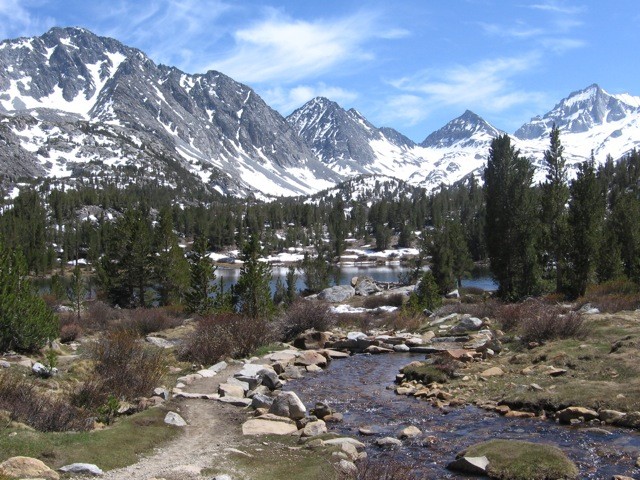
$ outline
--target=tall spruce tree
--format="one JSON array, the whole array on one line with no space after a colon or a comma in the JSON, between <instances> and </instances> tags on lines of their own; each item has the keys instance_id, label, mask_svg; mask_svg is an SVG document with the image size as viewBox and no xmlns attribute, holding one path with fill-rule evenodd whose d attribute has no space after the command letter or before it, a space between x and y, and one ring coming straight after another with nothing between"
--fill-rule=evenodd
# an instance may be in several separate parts
<instances>
[{"instance_id":1,"label":"tall spruce tree","mask_svg":"<svg viewBox=\"0 0 640 480\"><path fill-rule=\"evenodd\" d=\"M565 261L567 225L567 213L566 204L569 197L568 181L566 163L563 154L565 148L561 145L559 128L554 124L550 134L550 147L544 152L543 167L546 172L546 179L541 188L542 192L541 201L541 243L542 249L548 253L549 260L555 272L556 291L561 292L563 288L563 280Z\"/></svg>"},{"instance_id":2,"label":"tall spruce tree","mask_svg":"<svg viewBox=\"0 0 640 480\"><path fill-rule=\"evenodd\" d=\"M577 176L570 184L570 193L568 217L570 247L568 256L569 260L569 270L567 292L572 298L583 296L590 281L595 267L600 241L605 205L604 195L598 183L593 159L579 165Z\"/></svg>"},{"instance_id":3,"label":"tall spruce tree","mask_svg":"<svg viewBox=\"0 0 640 480\"><path fill-rule=\"evenodd\" d=\"M261 249L259 237L257 233L253 233L244 247L242 259L244 263L241 270L239 279L234 288L234 292L236 299L238 310L243 314L251 318L269 318L274 312L274 307L270 289L271 273L271 266L266 262L261 260Z\"/></svg>"},{"instance_id":4,"label":"tall spruce tree","mask_svg":"<svg viewBox=\"0 0 640 480\"><path fill-rule=\"evenodd\" d=\"M195 239L190 258L190 288L186 293L185 297L186 301L186 308L188 312L200 315L206 315L214 312L216 299L214 298L217 288L215 281L215 267L211 262L207 255L207 240L206 236L202 235Z\"/></svg>"},{"instance_id":5,"label":"tall spruce tree","mask_svg":"<svg viewBox=\"0 0 640 480\"><path fill-rule=\"evenodd\" d=\"M537 257L535 249L537 227L534 192L531 185L534 171L530 161L512 147L509 136L505 134L492 141L487 164L484 173L485 184L484 188L486 203L486 221L485 225L487 248L492 273L499 286L498 294L503 298L513 300L537 293L539 285Z\"/></svg>"}]
</instances>

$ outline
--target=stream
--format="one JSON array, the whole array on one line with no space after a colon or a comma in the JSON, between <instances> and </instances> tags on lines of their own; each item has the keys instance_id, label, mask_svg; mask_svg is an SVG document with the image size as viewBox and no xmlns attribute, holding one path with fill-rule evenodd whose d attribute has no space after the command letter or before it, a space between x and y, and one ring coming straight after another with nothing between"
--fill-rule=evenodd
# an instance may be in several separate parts
<instances>
[{"instance_id":1,"label":"stream","mask_svg":"<svg viewBox=\"0 0 640 480\"><path fill-rule=\"evenodd\" d=\"M285 388L295 391L310 410L317 401L323 401L345 416L342 423L328 425L330 431L356 438L366 444L369 458L397 462L411 466L417 478L423 479L440 478L476 478L449 472L445 467L457 453L475 443L495 438L521 440L552 444L561 448L578 466L581 479L610 479L614 475L625 475L640 480L640 469L633 467L640 452L640 433L633 430L605 427L609 434L593 432L586 427L561 426L549 420L508 418L471 406L450 408L446 414L422 400L398 395L386 387L392 384L399 369L412 361L424 359L424 355L395 353L386 355L356 355L344 360L334 360L324 372L307 375L302 379L289 382ZM393 450L383 450L373 444L376 439L387 436L396 437L399 430L410 425L418 427L424 434L413 440L403 440L403 447ZM370 427L377 433L373 436L361 436L357 429L364 426ZM425 437L434 436L434 442L425 442Z\"/></svg>"}]
</instances>

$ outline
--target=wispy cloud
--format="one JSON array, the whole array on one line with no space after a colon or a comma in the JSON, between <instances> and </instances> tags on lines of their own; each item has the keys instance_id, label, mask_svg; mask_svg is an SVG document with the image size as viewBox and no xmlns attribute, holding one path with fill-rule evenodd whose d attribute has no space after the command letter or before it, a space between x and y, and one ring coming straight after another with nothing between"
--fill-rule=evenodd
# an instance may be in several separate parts
<instances>
[{"instance_id":1,"label":"wispy cloud","mask_svg":"<svg viewBox=\"0 0 640 480\"><path fill-rule=\"evenodd\" d=\"M38 33L51 27L55 24L55 19L49 16L41 16L31 12L45 2L38 0L0 0L0 38L8 38L20 36L30 36Z\"/></svg>"},{"instance_id":2,"label":"wispy cloud","mask_svg":"<svg viewBox=\"0 0 640 480\"><path fill-rule=\"evenodd\" d=\"M150 57L159 62L177 66L190 71L202 65L204 53L209 46L215 43L226 31L221 26L220 18L235 7L222 0L212 0L204 2L199 0L154 0L150 2L139 2L128 0L114 1L107 9L103 3L92 4L94 19L92 28L105 35L120 39L128 44L143 49Z\"/></svg>"},{"instance_id":3,"label":"wispy cloud","mask_svg":"<svg viewBox=\"0 0 640 480\"><path fill-rule=\"evenodd\" d=\"M268 17L234 33L235 46L229 56L209 65L208 67L223 71L240 81L249 82L263 82L276 81L288 83L315 77L348 62L362 62L374 59L373 53L365 48L366 41L380 37L376 18L374 14L361 13L337 19L298 20L286 16L277 11L271 11ZM394 38L402 33L389 30Z\"/></svg>"},{"instance_id":4,"label":"wispy cloud","mask_svg":"<svg viewBox=\"0 0 640 480\"><path fill-rule=\"evenodd\" d=\"M529 9L539 10L568 15L572 15L584 12L586 9L586 7L582 5L570 5L569 2L564 1L548 0L548 1L540 3L529 5Z\"/></svg>"},{"instance_id":5,"label":"wispy cloud","mask_svg":"<svg viewBox=\"0 0 640 480\"><path fill-rule=\"evenodd\" d=\"M262 93L262 95L267 103L285 114L288 114L308 101L319 96L328 98L340 104L345 108L349 108L350 104L358 98L358 93L338 87L331 86L321 82L315 85L299 85L289 89L278 87L270 89Z\"/></svg>"},{"instance_id":6,"label":"wispy cloud","mask_svg":"<svg viewBox=\"0 0 640 480\"><path fill-rule=\"evenodd\" d=\"M501 58L482 61L468 66L459 65L439 70L427 70L410 77L401 78L390 82L393 86L402 91L421 95L425 102L431 106L456 105L470 107L481 108L486 111L500 111L521 103L526 103L536 100L540 95L535 92L526 92L515 88L512 83L513 78L538 66L540 61L540 55L534 52L518 57Z\"/></svg>"}]
</instances>

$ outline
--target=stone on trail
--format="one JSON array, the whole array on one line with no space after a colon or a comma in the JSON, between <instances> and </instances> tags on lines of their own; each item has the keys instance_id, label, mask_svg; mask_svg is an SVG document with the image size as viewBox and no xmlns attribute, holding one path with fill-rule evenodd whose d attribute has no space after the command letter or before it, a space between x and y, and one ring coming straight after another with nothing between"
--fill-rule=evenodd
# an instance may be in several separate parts
<instances>
[{"instance_id":1,"label":"stone on trail","mask_svg":"<svg viewBox=\"0 0 640 480\"><path fill-rule=\"evenodd\" d=\"M104 474L103 470L94 464L84 463L74 463L60 468L59 467L59 471L65 473L86 474L84 475L100 476Z\"/></svg>"},{"instance_id":2,"label":"stone on trail","mask_svg":"<svg viewBox=\"0 0 640 480\"><path fill-rule=\"evenodd\" d=\"M272 420L265 418L258 417L246 421L242 426L243 435L289 435L297 432L298 430L294 421L286 421L289 419L276 420Z\"/></svg>"},{"instance_id":3,"label":"stone on trail","mask_svg":"<svg viewBox=\"0 0 640 480\"><path fill-rule=\"evenodd\" d=\"M462 457L451 462L447 466L448 469L462 473L474 475L486 475L489 464L489 459L485 456L480 457Z\"/></svg>"},{"instance_id":4,"label":"stone on trail","mask_svg":"<svg viewBox=\"0 0 640 480\"><path fill-rule=\"evenodd\" d=\"M18 456L9 458L0 464L0 476L10 479L15 479L36 478L50 480L59 480L60 475L41 461L30 457Z\"/></svg>"},{"instance_id":5,"label":"stone on trail","mask_svg":"<svg viewBox=\"0 0 640 480\"><path fill-rule=\"evenodd\" d=\"M178 413L174 412L168 412L165 417L164 419L164 423L171 425L180 427L187 426L187 423Z\"/></svg>"}]
</instances>

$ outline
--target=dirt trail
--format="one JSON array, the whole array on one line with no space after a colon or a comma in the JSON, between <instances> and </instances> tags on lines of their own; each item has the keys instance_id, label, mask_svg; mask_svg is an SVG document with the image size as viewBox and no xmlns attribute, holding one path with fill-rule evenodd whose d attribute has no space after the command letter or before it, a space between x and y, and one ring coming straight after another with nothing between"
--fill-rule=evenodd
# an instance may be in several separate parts
<instances>
[{"instance_id":1,"label":"dirt trail","mask_svg":"<svg viewBox=\"0 0 640 480\"><path fill-rule=\"evenodd\" d=\"M227 473L234 477L233 471L226 472L224 467L225 463L224 457L229 453L228 448L241 449L254 442L250 437L244 437L241 432L241 425L249 415L242 409L213 400L183 399L172 400L173 410L179 413L187 422L189 426L184 427L184 433L169 443L162 446L135 464L107 472L101 478L106 480L157 479L175 480L182 479L211 479L212 475L201 475L201 469L214 467L222 473ZM211 378L200 378L182 390L194 393L217 393L219 383L225 382L227 378L240 370L241 365L231 365ZM77 480L96 477L76 476Z\"/></svg>"}]
</instances>

